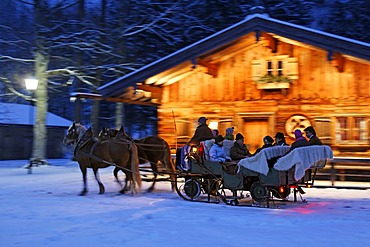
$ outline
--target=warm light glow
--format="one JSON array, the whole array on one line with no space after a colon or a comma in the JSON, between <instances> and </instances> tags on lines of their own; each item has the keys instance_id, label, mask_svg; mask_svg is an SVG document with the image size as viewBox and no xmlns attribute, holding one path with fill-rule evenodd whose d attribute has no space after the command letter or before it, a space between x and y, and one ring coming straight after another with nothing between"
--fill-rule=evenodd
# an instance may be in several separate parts
<instances>
[{"instance_id":1,"label":"warm light glow","mask_svg":"<svg viewBox=\"0 0 370 247\"><path fill-rule=\"evenodd\" d=\"M285 189L283 186L280 186L279 188L279 192L282 193L284 193Z\"/></svg>"},{"instance_id":2,"label":"warm light glow","mask_svg":"<svg viewBox=\"0 0 370 247\"><path fill-rule=\"evenodd\" d=\"M210 129L215 130L213 129L218 129L218 122L214 121L211 121L208 126L209 126Z\"/></svg>"},{"instance_id":3,"label":"warm light glow","mask_svg":"<svg viewBox=\"0 0 370 247\"><path fill-rule=\"evenodd\" d=\"M36 79L25 79L25 86L27 90L36 90L38 86L38 80Z\"/></svg>"}]
</instances>

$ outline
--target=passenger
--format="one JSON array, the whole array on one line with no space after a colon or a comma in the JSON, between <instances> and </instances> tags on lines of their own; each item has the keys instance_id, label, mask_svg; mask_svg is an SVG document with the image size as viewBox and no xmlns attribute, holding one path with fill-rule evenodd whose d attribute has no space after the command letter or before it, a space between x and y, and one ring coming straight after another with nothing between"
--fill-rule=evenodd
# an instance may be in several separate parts
<instances>
[{"instance_id":1,"label":"passenger","mask_svg":"<svg viewBox=\"0 0 370 247\"><path fill-rule=\"evenodd\" d=\"M234 144L231 148L230 151L230 156L232 160L240 160L244 158L252 156L252 155L249 151L244 143L244 138L242 134L237 132Z\"/></svg>"},{"instance_id":2,"label":"passenger","mask_svg":"<svg viewBox=\"0 0 370 247\"><path fill-rule=\"evenodd\" d=\"M258 148L254 154L252 155L254 155L258 154L261 150L265 148L272 147L273 145L274 140L273 139L271 136L265 136L263 139L264 145L260 148Z\"/></svg>"},{"instance_id":3,"label":"passenger","mask_svg":"<svg viewBox=\"0 0 370 247\"><path fill-rule=\"evenodd\" d=\"M224 138L220 135L219 135L215 137L215 144L213 145L212 146L209 153L211 161L223 163L227 161L231 161L231 158L226 155L224 150L223 145Z\"/></svg>"},{"instance_id":4,"label":"passenger","mask_svg":"<svg viewBox=\"0 0 370 247\"><path fill-rule=\"evenodd\" d=\"M300 147L309 146L309 142L303 137L301 130L297 129L294 132L295 138L296 138L295 142L293 142L289 151L289 152L295 149L296 148Z\"/></svg>"},{"instance_id":5,"label":"passenger","mask_svg":"<svg viewBox=\"0 0 370 247\"><path fill-rule=\"evenodd\" d=\"M233 136L234 128L235 127L230 127L226 129L226 133L225 138L227 140L234 140L234 134Z\"/></svg>"},{"instance_id":6,"label":"passenger","mask_svg":"<svg viewBox=\"0 0 370 247\"><path fill-rule=\"evenodd\" d=\"M306 133L307 138L309 138L309 144L312 145L323 145L323 144L320 139L316 136L316 133L313 127L312 126L308 126L308 127L304 129L305 135Z\"/></svg>"},{"instance_id":7,"label":"passenger","mask_svg":"<svg viewBox=\"0 0 370 247\"><path fill-rule=\"evenodd\" d=\"M275 144L274 142L273 146L288 146L288 144L286 142L284 134L281 132L277 132L275 136Z\"/></svg>"},{"instance_id":8,"label":"passenger","mask_svg":"<svg viewBox=\"0 0 370 247\"><path fill-rule=\"evenodd\" d=\"M187 144L187 145L192 146L197 146L199 145L201 141L210 140L208 139L213 139L214 137L212 133L212 130L208 127L207 123L206 123L208 119L202 116L198 120L198 127L197 127L193 136L189 141Z\"/></svg>"},{"instance_id":9,"label":"passenger","mask_svg":"<svg viewBox=\"0 0 370 247\"><path fill-rule=\"evenodd\" d=\"M213 129L212 132L212 133L215 138L218 134L219 136L219 132L218 129Z\"/></svg>"}]
</instances>

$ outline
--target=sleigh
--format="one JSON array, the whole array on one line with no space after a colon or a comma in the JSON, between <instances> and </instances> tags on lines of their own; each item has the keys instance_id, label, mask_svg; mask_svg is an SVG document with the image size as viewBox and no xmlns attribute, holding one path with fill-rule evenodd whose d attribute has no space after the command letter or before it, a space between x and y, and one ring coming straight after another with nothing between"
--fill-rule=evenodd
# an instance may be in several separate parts
<instances>
[{"instance_id":1,"label":"sleigh","mask_svg":"<svg viewBox=\"0 0 370 247\"><path fill-rule=\"evenodd\" d=\"M250 196L252 200L252 204L259 203L265 203L269 208L269 202L276 199L283 200L287 200L289 195L294 192L294 201L297 201L298 193L303 201L302 194L304 194L302 187L309 187L313 185L316 176L317 170L325 167L327 160L333 157L332 151L329 146L312 146L297 148L290 152L288 147L274 147L262 149L257 155L240 160L234 168L227 167L223 164L209 160L208 151L210 147L205 143L201 143L200 147L189 155L188 159L191 169L185 174L179 174L176 188L179 195L186 200L208 202L218 202L222 201L228 204L237 205L242 201Z\"/></svg>"}]
</instances>

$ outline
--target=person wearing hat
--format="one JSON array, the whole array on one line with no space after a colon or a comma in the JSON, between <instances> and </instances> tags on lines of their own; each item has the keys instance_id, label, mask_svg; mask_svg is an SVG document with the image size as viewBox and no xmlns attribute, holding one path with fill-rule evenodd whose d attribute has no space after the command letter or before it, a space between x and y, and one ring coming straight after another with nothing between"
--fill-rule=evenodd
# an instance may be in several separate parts
<instances>
[{"instance_id":1,"label":"person wearing hat","mask_svg":"<svg viewBox=\"0 0 370 247\"><path fill-rule=\"evenodd\" d=\"M230 127L226 129L226 133L225 138L227 140L234 140L234 133L233 135L234 131L234 127Z\"/></svg>"},{"instance_id":2,"label":"person wearing hat","mask_svg":"<svg viewBox=\"0 0 370 247\"><path fill-rule=\"evenodd\" d=\"M258 148L254 154L252 155L254 155L258 154L261 150L265 148L272 147L273 145L274 140L273 139L272 137L268 135L267 137L266 135L263 139L264 145L260 148Z\"/></svg>"},{"instance_id":3,"label":"person wearing hat","mask_svg":"<svg viewBox=\"0 0 370 247\"><path fill-rule=\"evenodd\" d=\"M211 161L223 163L227 161L231 161L231 158L226 155L223 147L223 143L224 139L222 136L223 135L219 135L215 137L215 144L213 145L212 146L209 153Z\"/></svg>"},{"instance_id":4,"label":"person wearing hat","mask_svg":"<svg viewBox=\"0 0 370 247\"><path fill-rule=\"evenodd\" d=\"M234 145L231 147L230 152L230 156L232 160L240 160L244 158L252 156L244 143L244 138L242 134L241 133L237 133L235 139Z\"/></svg>"},{"instance_id":5,"label":"person wearing hat","mask_svg":"<svg viewBox=\"0 0 370 247\"><path fill-rule=\"evenodd\" d=\"M309 142L304 138L302 133L301 130L297 129L294 131L295 139L296 139L292 144L290 149L289 152L295 149L296 148L300 147L309 146Z\"/></svg>"},{"instance_id":6,"label":"person wearing hat","mask_svg":"<svg viewBox=\"0 0 370 247\"><path fill-rule=\"evenodd\" d=\"M286 142L284 134L281 132L277 132L275 136L275 144L274 142L273 146L288 146L288 144Z\"/></svg>"},{"instance_id":7,"label":"person wearing hat","mask_svg":"<svg viewBox=\"0 0 370 247\"><path fill-rule=\"evenodd\" d=\"M307 138L309 138L309 144L312 145L323 145L323 144L320 139L316 136L316 133L313 127L312 126L308 126L308 127L304 129L305 135L306 133Z\"/></svg>"},{"instance_id":8,"label":"person wearing hat","mask_svg":"<svg viewBox=\"0 0 370 247\"><path fill-rule=\"evenodd\" d=\"M201 141L209 140L214 138L212 131L208 126L206 122L207 122L208 119L205 117L203 116L198 119L198 125L193 136L189 141L187 145L192 146L197 146L199 145Z\"/></svg>"}]
</instances>

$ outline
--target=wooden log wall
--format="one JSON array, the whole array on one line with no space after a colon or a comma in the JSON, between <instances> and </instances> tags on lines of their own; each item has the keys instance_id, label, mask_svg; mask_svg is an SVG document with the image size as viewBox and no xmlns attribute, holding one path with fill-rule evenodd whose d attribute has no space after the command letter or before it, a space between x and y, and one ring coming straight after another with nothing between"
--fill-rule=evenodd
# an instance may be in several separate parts
<instances>
[{"instance_id":1,"label":"wooden log wall","mask_svg":"<svg viewBox=\"0 0 370 247\"><path fill-rule=\"evenodd\" d=\"M284 131L285 122L293 114L302 114L312 118L325 116L329 118L337 114L361 114L370 117L370 62L361 60L340 54L332 57L329 61L327 51L306 45L293 45L279 41L278 50L274 54L268 40L263 38L256 45L255 36L251 34L246 36L244 41L248 49L240 49L239 53L235 52L230 58L226 52L223 56L210 55L207 62L218 64L218 71L217 78L209 75L204 67L198 65L195 72L177 82L163 88L162 104L158 111L159 121L159 135L165 138L173 147L176 140L174 132L172 110L175 114L175 119L183 119L189 121L189 137L195 132L197 118L203 115L210 119L231 119L231 124L236 127L235 133L241 129L241 113L257 113L266 112L272 114L270 119L274 120L273 126L269 128L270 135L274 135L276 131ZM265 90L257 89L256 83L252 79L252 73L251 64L253 60L270 58L276 56L284 56L298 58L298 77L284 93L280 90Z\"/></svg>"}]
</instances>

